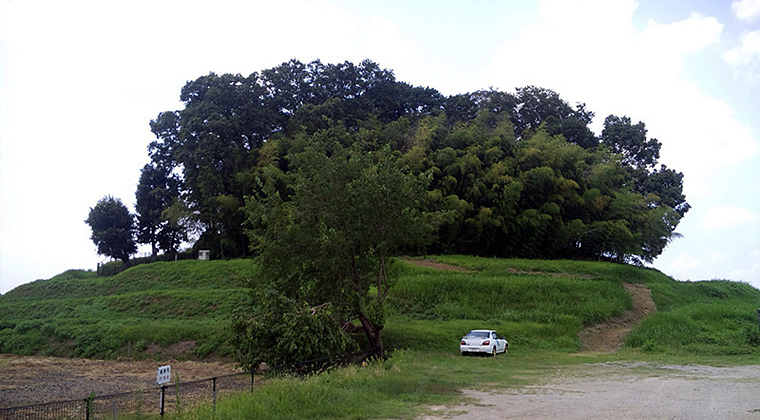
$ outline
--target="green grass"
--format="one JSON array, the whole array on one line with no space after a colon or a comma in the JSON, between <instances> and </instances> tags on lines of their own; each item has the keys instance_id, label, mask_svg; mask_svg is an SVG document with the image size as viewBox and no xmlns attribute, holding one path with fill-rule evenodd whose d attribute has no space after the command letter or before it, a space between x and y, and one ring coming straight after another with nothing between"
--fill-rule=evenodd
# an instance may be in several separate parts
<instances>
[{"instance_id":1,"label":"green grass","mask_svg":"<svg viewBox=\"0 0 760 420\"><path fill-rule=\"evenodd\" d=\"M265 420L296 419L413 419L432 412L430 406L453 406L467 402L460 390L502 391L539 383L561 370L583 368L582 364L612 362L648 362L655 366L666 364L696 364L726 365L757 362L756 358L656 355L625 350L620 353L607 355L584 355L562 352L519 348L494 358L476 357L462 357L453 352L428 352L408 350L394 352L389 360L372 362L367 367L357 366L332 370L322 374L305 377L279 377L251 391L222 396L217 403L216 412L208 405L179 413L171 412L167 418L181 420L216 419L220 420L252 418ZM447 409L450 414L457 414L456 407Z\"/></svg>"},{"instance_id":2,"label":"green grass","mask_svg":"<svg viewBox=\"0 0 760 420\"><path fill-rule=\"evenodd\" d=\"M664 304L666 310L661 311L646 319L627 338L627 345L646 351L674 354L736 355L749 354L757 354L760 346L760 334L755 310L760 309L760 301L757 290L746 284L723 281L678 284L679 294L669 295L668 303Z\"/></svg>"},{"instance_id":3,"label":"green grass","mask_svg":"<svg viewBox=\"0 0 760 420\"><path fill-rule=\"evenodd\" d=\"M240 393L220 400L214 413L210 405L186 413L172 413L168 418L179 419L238 419L245 418L268 419L363 419L386 418L411 419L428 412L430 405L449 405L464 401L459 391L463 388L476 389L508 388L524 385L549 372L554 371L559 364L577 364L589 359L572 358L560 353L545 352L540 354L518 352L513 355L488 358L455 356L450 353L432 352L396 351L389 360L372 362L367 366L352 366L302 378L283 377L275 379L251 392Z\"/></svg>"},{"instance_id":4,"label":"green grass","mask_svg":"<svg viewBox=\"0 0 760 420\"><path fill-rule=\"evenodd\" d=\"M443 255L436 260L467 268L469 272L441 271L398 262L394 266L399 279L389 299L387 322L383 331L386 347L398 349L390 359L304 377L278 377L252 391L220 397L214 414L210 405L168 414L173 419L227 419L414 418L427 412L430 405L449 405L462 402L461 389L503 389L533 383L561 368L587 363L614 361L723 365L755 363L760 359L760 335L755 310L760 307L760 291L746 284L728 281L678 282L655 270L603 262L508 260ZM24 285L0 297L0 352L103 358L123 356L162 358L162 351L173 344L191 340L199 344L189 357L226 357L234 353L227 343L229 318L235 307L248 298L248 284L255 285L255 263L250 260L228 261L185 261L140 265L110 277L98 277L89 271L71 270L53 278ZM579 354L578 332L584 327L613 317L632 306L622 282L644 284L651 289L658 309L631 332L622 351L608 355ZM510 354L494 358L461 357L458 352L459 337L474 328L495 328L510 340Z\"/></svg>"},{"instance_id":5,"label":"green grass","mask_svg":"<svg viewBox=\"0 0 760 420\"><path fill-rule=\"evenodd\" d=\"M161 353L172 344L187 341L195 341L197 346L193 352L182 357L231 356L234 351L226 343L229 336L228 319L233 309L248 297L247 286L255 267L253 260L217 261L192 261L162 262L137 266L111 277L99 277L91 271L70 270L48 280L39 280L19 287L0 297L0 352L28 355L38 354L42 355L111 358L122 356L154 358L173 355Z\"/></svg>"},{"instance_id":6,"label":"green grass","mask_svg":"<svg viewBox=\"0 0 760 420\"><path fill-rule=\"evenodd\" d=\"M622 282L646 284L651 290L659 311L631 332L626 344L632 350L650 354L687 355L760 355L755 309L760 307L760 291L744 283L717 281L689 283L677 282L656 270L602 262L487 259L467 256L439 256L435 260L467 268L469 272L443 271L415 266L399 261L394 265L399 279L390 297L384 337L387 347L426 352L456 352L458 339L472 328L495 328L507 336L513 348L565 352L579 350L578 332L584 327L614 317L632 305ZM248 284L255 284L255 263L251 260L217 261L189 261L142 264L110 277L97 277L92 271L70 270L53 278L23 285L0 297L0 352L23 354L111 358L120 356L161 357L161 349L183 341L196 341L198 348L184 357L230 356L235 352L225 343L229 337L228 321L233 309L248 298Z\"/></svg>"}]
</instances>

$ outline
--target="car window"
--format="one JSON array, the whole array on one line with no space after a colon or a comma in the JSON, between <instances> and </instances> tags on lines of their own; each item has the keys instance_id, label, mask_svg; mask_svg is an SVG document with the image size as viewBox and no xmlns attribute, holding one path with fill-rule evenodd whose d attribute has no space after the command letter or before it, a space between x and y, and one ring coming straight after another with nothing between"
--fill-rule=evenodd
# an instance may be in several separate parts
<instances>
[{"instance_id":1,"label":"car window","mask_svg":"<svg viewBox=\"0 0 760 420\"><path fill-rule=\"evenodd\" d=\"M466 337L473 338L487 338L489 337L489 333L485 331L470 331L467 335Z\"/></svg>"}]
</instances>

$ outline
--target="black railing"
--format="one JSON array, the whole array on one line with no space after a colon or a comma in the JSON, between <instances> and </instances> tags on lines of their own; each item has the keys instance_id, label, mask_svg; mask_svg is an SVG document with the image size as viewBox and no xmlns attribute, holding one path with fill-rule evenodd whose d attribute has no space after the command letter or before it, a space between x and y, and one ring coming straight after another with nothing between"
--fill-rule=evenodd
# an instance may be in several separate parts
<instances>
[{"instance_id":1,"label":"black railing","mask_svg":"<svg viewBox=\"0 0 760 420\"><path fill-rule=\"evenodd\" d=\"M211 402L215 410L218 395L225 393L245 391L252 391L254 387L264 382L264 377L257 373L249 371L186 382L162 385L143 390L106 395L93 395L87 398L7 408L0 408L0 420L74 420L117 419L127 416L131 418L153 418L162 417L166 412L188 409ZM378 348L356 353L339 355L274 367L271 372L304 373L318 371L333 366L340 366L359 363L379 356Z\"/></svg>"}]
</instances>

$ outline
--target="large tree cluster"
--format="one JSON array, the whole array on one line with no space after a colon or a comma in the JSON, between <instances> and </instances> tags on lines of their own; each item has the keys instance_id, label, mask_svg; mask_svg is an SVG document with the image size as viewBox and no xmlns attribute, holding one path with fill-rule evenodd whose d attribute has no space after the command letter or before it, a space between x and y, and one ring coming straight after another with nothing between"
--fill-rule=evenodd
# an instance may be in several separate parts
<instances>
[{"instance_id":1,"label":"large tree cluster","mask_svg":"<svg viewBox=\"0 0 760 420\"><path fill-rule=\"evenodd\" d=\"M689 207L682 192L682 174L664 166L656 167L661 143L648 137L644 123L633 124L628 117L607 116L601 136L596 136L588 127L595 115L582 104L570 105L550 90L528 85L512 93L489 90L447 97L430 88L414 87L396 80L393 73L368 60L361 63L326 64L316 61L306 64L294 60L250 76L209 74L187 83L180 94L185 108L161 113L150 125L158 140L150 145L151 166L179 175L180 184L174 197L183 204L185 218L195 220L202 232L197 244L222 259L255 253L246 230L245 198L261 192L257 182L270 167L288 173L292 165L286 156L304 150L316 135L333 132L347 146L360 142L365 149L389 154L398 168L432 177L428 187L429 209L448 211L451 220L440 226L427 251L511 257L604 259L629 262L652 261L675 235L675 228ZM160 205L165 211L170 200ZM152 229L141 226L141 233Z\"/></svg>"},{"instance_id":2,"label":"large tree cluster","mask_svg":"<svg viewBox=\"0 0 760 420\"><path fill-rule=\"evenodd\" d=\"M415 87L395 79L393 73L372 62L334 64L290 62L249 76L209 74L187 83L181 93L184 109L160 113L150 126L158 139L149 146L150 162L143 169L137 192L137 238L157 250L172 251L193 232L197 248L210 249L214 259L256 255L260 263L249 305L237 311L232 327L243 364L251 367L260 362L290 362L346 349L350 342L344 333L364 331L368 344L382 348L385 300L393 283L391 256L406 253L453 253L503 257L591 259L638 263L653 261L676 235L675 229L689 207L683 194L683 174L659 165L660 142L647 137L646 126L624 117L608 116L599 137L588 127L595 115L582 104L570 105L551 90L529 86L510 92L487 90L447 97L430 88Z\"/></svg>"}]
</instances>

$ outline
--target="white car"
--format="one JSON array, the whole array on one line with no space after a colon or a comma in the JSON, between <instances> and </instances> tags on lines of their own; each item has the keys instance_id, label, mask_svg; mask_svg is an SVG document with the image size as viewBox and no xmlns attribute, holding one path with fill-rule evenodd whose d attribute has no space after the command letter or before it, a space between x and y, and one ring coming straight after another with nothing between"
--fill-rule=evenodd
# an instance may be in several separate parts
<instances>
[{"instance_id":1,"label":"white car","mask_svg":"<svg viewBox=\"0 0 760 420\"><path fill-rule=\"evenodd\" d=\"M493 330L472 330L460 340L460 350L463 356L471 354L478 354L494 356L498 353L508 353L509 345L506 339Z\"/></svg>"}]
</instances>

